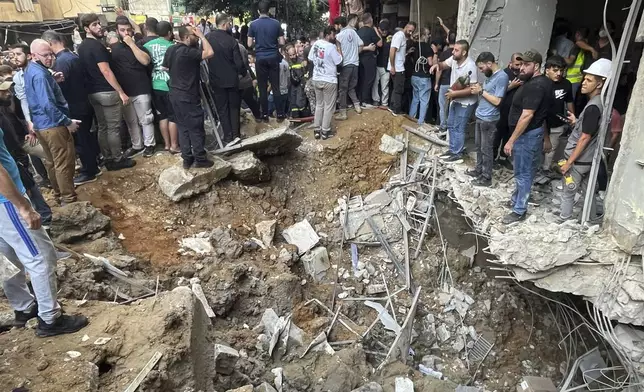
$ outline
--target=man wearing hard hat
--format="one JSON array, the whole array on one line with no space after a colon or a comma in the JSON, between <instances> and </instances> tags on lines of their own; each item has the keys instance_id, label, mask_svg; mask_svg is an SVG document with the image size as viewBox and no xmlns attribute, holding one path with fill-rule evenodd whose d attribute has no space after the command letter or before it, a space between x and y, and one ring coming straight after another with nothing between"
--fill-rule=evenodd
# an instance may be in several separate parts
<instances>
[{"instance_id":1,"label":"man wearing hard hat","mask_svg":"<svg viewBox=\"0 0 644 392\"><path fill-rule=\"evenodd\" d=\"M598 136L600 125L602 121L603 105L601 99L601 90L607 82L611 72L612 64L610 60L600 58L584 71L584 76L581 87L581 93L587 96L589 101L577 119L571 112L568 119L573 130L568 140L564 153L565 160L560 161L561 171L564 176L564 181L561 205L560 220L564 221L572 218L575 196L579 189L586 190L588 183L588 174L591 169L593 158L599 143ZM596 207L595 198L593 198L590 216L593 220L596 216Z\"/></svg>"}]
</instances>

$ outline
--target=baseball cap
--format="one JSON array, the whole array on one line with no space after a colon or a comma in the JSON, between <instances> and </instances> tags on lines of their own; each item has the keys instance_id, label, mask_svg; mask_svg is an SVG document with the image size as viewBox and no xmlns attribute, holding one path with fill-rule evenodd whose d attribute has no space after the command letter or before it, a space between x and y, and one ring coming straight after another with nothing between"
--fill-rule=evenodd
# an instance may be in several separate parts
<instances>
[{"instance_id":1,"label":"baseball cap","mask_svg":"<svg viewBox=\"0 0 644 392\"><path fill-rule=\"evenodd\" d=\"M541 54L535 49L531 49L527 51L526 51L516 58L519 60L525 62L529 62L542 64L543 63L543 59Z\"/></svg>"},{"instance_id":2,"label":"baseball cap","mask_svg":"<svg viewBox=\"0 0 644 392\"><path fill-rule=\"evenodd\" d=\"M0 78L0 91L5 91L9 89L13 84L13 82L12 77L8 77L4 78Z\"/></svg>"}]
</instances>

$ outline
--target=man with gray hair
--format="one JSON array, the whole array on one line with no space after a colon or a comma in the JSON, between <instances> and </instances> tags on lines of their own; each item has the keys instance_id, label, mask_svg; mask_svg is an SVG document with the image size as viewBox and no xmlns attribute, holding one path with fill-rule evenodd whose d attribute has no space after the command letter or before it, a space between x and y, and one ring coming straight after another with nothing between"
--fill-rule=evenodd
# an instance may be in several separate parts
<instances>
[{"instance_id":1,"label":"man with gray hair","mask_svg":"<svg viewBox=\"0 0 644 392\"><path fill-rule=\"evenodd\" d=\"M68 106L60 88L49 71L53 64L55 56L48 42L39 38L31 43L32 60L24 71L25 91L32 116L33 127L47 157L45 163L55 196L64 204L76 201L76 194L73 183L75 164L75 150L72 134L78 130L79 120L71 120Z\"/></svg>"},{"instance_id":2,"label":"man with gray hair","mask_svg":"<svg viewBox=\"0 0 644 392\"><path fill-rule=\"evenodd\" d=\"M76 54L65 48L65 40L61 34L52 30L43 33L42 38L50 44L52 50L55 54L56 60L52 68L55 71L62 73L63 80L58 84L68 105L71 117L80 121L78 130L73 134L76 150L82 164L79 175L74 178L74 185L78 186L87 183L95 181L100 171L98 167L98 156L99 150L96 135L91 132L94 114L93 108L89 102L83 78L76 77L84 72L80 59Z\"/></svg>"}]
</instances>

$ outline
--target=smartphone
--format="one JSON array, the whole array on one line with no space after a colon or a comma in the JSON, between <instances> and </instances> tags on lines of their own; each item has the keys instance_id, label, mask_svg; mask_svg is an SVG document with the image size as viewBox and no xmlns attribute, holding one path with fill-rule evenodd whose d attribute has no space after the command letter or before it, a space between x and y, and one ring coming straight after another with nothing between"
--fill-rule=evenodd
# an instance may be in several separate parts
<instances>
[{"instance_id":1,"label":"smartphone","mask_svg":"<svg viewBox=\"0 0 644 392\"><path fill-rule=\"evenodd\" d=\"M556 114L557 117L562 121L567 122L565 123L570 123L569 119L559 114Z\"/></svg>"}]
</instances>

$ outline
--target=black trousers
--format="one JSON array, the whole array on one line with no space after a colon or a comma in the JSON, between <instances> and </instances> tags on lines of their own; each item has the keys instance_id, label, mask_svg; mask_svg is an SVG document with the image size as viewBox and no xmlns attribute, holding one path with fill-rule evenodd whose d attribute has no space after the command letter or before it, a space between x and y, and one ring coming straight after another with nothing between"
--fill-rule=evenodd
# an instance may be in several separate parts
<instances>
[{"instance_id":1,"label":"black trousers","mask_svg":"<svg viewBox=\"0 0 644 392\"><path fill-rule=\"evenodd\" d=\"M98 156L100 151L96 135L91 132L92 124L94 120L94 116L93 112L80 116L72 116L76 119L81 120L78 130L73 134L76 152L79 157L82 164L81 173L90 176L95 176L98 172Z\"/></svg>"},{"instance_id":2,"label":"black trousers","mask_svg":"<svg viewBox=\"0 0 644 392\"><path fill-rule=\"evenodd\" d=\"M278 118L285 118L285 108L282 102L283 98L280 93L279 87L280 85L280 72L279 65L281 61L281 56L277 55L275 57L266 59L256 59L256 69L258 85L260 100L260 104L262 117L268 117L270 113L268 106L268 94L267 89L269 80L272 87L273 95Z\"/></svg>"},{"instance_id":3,"label":"black trousers","mask_svg":"<svg viewBox=\"0 0 644 392\"><path fill-rule=\"evenodd\" d=\"M362 103L372 103L372 88L376 78L377 70L376 58L372 56L364 56L360 59L359 74L359 82L358 97Z\"/></svg>"},{"instance_id":4,"label":"black trousers","mask_svg":"<svg viewBox=\"0 0 644 392\"><path fill-rule=\"evenodd\" d=\"M402 113L402 100L405 87L405 72L398 72L392 77L393 81L393 91L391 97L391 107L394 113L398 114Z\"/></svg>"},{"instance_id":5,"label":"black trousers","mask_svg":"<svg viewBox=\"0 0 644 392\"><path fill-rule=\"evenodd\" d=\"M498 157L502 157L507 158L503 148L509 139L511 135L510 129L506 121L502 124L500 120L497 124L497 131L495 134L493 148L493 156L495 160Z\"/></svg>"},{"instance_id":6,"label":"black trousers","mask_svg":"<svg viewBox=\"0 0 644 392\"><path fill-rule=\"evenodd\" d=\"M178 130L182 157L185 163L191 164L195 161L199 162L207 159L205 148L204 113L199 96L194 97L190 95L173 93L171 92L169 97L173 109Z\"/></svg>"},{"instance_id":7,"label":"black trousers","mask_svg":"<svg viewBox=\"0 0 644 392\"><path fill-rule=\"evenodd\" d=\"M240 136L240 111L241 99L238 87L224 88L211 86L212 93L217 111L221 124L223 132L223 140L224 144L228 143Z\"/></svg>"},{"instance_id":8,"label":"black trousers","mask_svg":"<svg viewBox=\"0 0 644 392\"><path fill-rule=\"evenodd\" d=\"M240 91L241 97L248 107L252 112L255 118L257 119L261 118L261 113L259 103L256 96L254 87L251 86L247 88Z\"/></svg>"}]
</instances>

